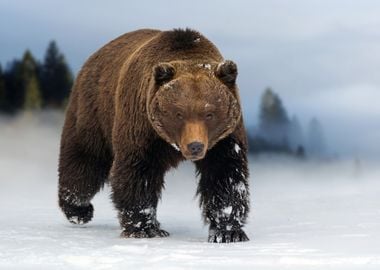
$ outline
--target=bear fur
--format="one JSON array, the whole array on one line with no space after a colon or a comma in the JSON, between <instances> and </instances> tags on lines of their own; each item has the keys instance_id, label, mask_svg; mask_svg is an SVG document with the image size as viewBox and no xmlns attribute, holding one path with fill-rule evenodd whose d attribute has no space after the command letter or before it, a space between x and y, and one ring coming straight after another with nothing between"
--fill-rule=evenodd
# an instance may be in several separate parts
<instances>
[{"instance_id":1,"label":"bear fur","mask_svg":"<svg viewBox=\"0 0 380 270\"><path fill-rule=\"evenodd\" d=\"M198 193L205 222L209 224L209 242L233 242L249 240L242 228L245 224L249 208L247 153L247 142L236 81L238 67L231 61L225 61L216 47L199 32L188 29L177 29L170 31L144 29L125 34L107 44L89 58L77 76L69 100L61 140L59 163L59 205L70 222L80 224L90 221L94 211L91 200L107 181L111 186L113 202L117 210L124 237L161 237L170 235L162 229L156 218L157 205L164 183L164 175L171 168L175 168L179 162L188 159L194 161L199 179Z\"/></svg>"}]
</instances>

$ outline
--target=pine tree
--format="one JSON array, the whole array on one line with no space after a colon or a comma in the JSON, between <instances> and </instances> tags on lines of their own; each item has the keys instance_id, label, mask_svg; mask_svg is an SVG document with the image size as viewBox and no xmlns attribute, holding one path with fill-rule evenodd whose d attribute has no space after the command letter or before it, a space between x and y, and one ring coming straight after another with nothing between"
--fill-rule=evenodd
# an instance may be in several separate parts
<instances>
[{"instance_id":1,"label":"pine tree","mask_svg":"<svg viewBox=\"0 0 380 270\"><path fill-rule=\"evenodd\" d=\"M40 109L42 104L42 99L39 84L36 75L35 75L28 79L26 83L25 92L24 109L29 110L31 110Z\"/></svg>"},{"instance_id":2,"label":"pine tree","mask_svg":"<svg viewBox=\"0 0 380 270\"><path fill-rule=\"evenodd\" d=\"M260 119L259 123L260 135L272 142L277 144L288 143L289 119L286 111L279 96L275 93L268 87L263 94L261 99L260 110Z\"/></svg>"},{"instance_id":3,"label":"pine tree","mask_svg":"<svg viewBox=\"0 0 380 270\"><path fill-rule=\"evenodd\" d=\"M0 64L0 111L2 111L6 110L6 105L7 105L5 83L3 75L2 67Z\"/></svg>"},{"instance_id":4,"label":"pine tree","mask_svg":"<svg viewBox=\"0 0 380 270\"><path fill-rule=\"evenodd\" d=\"M297 116L295 115L294 114L291 120L290 119L289 131L290 145L293 150L295 150L299 147L303 145L304 145L304 141L302 128Z\"/></svg>"},{"instance_id":5,"label":"pine tree","mask_svg":"<svg viewBox=\"0 0 380 270\"><path fill-rule=\"evenodd\" d=\"M24 89L22 71L22 65L20 60L15 60L9 64L3 75L5 83L6 94L6 98L7 102L5 110L9 112L14 112L21 108L23 104L24 98Z\"/></svg>"},{"instance_id":6,"label":"pine tree","mask_svg":"<svg viewBox=\"0 0 380 270\"><path fill-rule=\"evenodd\" d=\"M22 66L21 65L23 79L26 80L30 78L35 75L36 75L37 67L37 63L34 57L30 51L28 50L26 50L23 56L21 64Z\"/></svg>"},{"instance_id":7,"label":"pine tree","mask_svg":"<svg viewBox=\"0 0 380 270\"><path fill-rule=\"evenodd\" d=\"M42 101L41 96L41 92L39 84L37 77L37 63L34 58L30 51L27 50L24 55L23 59L21 63L21 71L23 91L23 109L40 109Z\"/></svg>"},{"instance_id":8,"label":"pine tree","mask_svg":"<svg viewBox=\"0 0 380 270\"><path fill-rule=\"evenodd\" d=\"M289 122L286 110L284 108L281 100L277 94L273 92L271 88L267 88L263 94L261 99L260 112L260 117L261 123L263 126L268 125L288 123Z\"/></svg>"},{"instance_id":9,"label":"pine tree","mask_svg":"<svg viewBox=\"0 0 380 270\"><path fill-rule=\"evenodd\" d=\"M48 107L61 107L65 100L68 96L72 85L73 79L71 72L67 64L64 56L59 50L57 45L55 41L51 41L48 46L45 56L41 72L41 81L44 101L45 103L44 105Z\"/></svg>"},{"instance_id":10,"label":"pine tree","mask_svg":"<svg viewBox=\"0 0 380 270\"><path fill-rule=\"evenodd\" d=\"M304 159L306 157L305 150L303 146L299 145L296 150L296 157L300 159Z\"/></svg>"},{"instance_id":11,"label":"pine tree","mask_svg":"<svg viewBox=\"0 0 380 270\"><path fill-rule=\"evenodd\" d=\"M325 153L325 148L326 146L325 141L325 137L324 133L323 128L319 121L318 121L314 116L309 123L308 130L308 152L312 155L318 157L322 157Z\"/></svg>"}]
</instances>

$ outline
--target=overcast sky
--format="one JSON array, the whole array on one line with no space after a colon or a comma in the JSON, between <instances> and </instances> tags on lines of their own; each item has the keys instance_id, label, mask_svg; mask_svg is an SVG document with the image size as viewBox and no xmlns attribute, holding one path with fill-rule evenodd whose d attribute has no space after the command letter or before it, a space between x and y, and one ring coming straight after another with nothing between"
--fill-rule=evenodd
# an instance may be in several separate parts
<instances>
[{"instance_id":1,"label":"overcast sky","mask_svg":"<svg viewBox=\"0 0 380 270\"><path fill-rule=\"evenodd\" d=\"M68 0L64 1L44 0L23 1L19 0L0 0L0 62L4 66L8 60L21 56L25 49L29 48L37 58L42 58L48 42L53 39L57 41L74 72L78 71L85 60L96 50L107 42L123 33L140 28L150 28L169 29L179 27L191 27L200 31L216 44L226 58L235 60L239 67L239 82L246 120L249 125L255 125L259 98L264 88L270 86L281 96L290 115L296 114L305 126L312 116L318 117L324 126L330 148L338 153L380 157L380 1L318 0L301 0L287 1L283 0L249 1L206 1L202 0L180 1L132 1L120 0L112 1Z\"/></svg>"}]
</instances>

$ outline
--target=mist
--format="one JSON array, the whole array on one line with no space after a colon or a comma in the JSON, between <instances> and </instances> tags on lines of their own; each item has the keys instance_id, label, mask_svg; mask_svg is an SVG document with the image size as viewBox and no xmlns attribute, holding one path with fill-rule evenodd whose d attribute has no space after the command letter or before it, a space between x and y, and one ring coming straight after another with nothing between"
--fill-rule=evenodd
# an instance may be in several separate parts
<instances>
[{"instance_id":1,"label":"mist","mask_svg":"<svg viewBox=\"0 0 380 270\"><path fill-rule=\"evenodd\" d=\"M218 1L217 6L214 1L206 2L197 1L176 6L169 0L157 2L144 1L135 2L115 1L112 5L98 1L67 2L63 5L56 2L41 0L31 2L17 1L0 1L0 24L13 26L0 28L1 41L0 62L5 66L7 62L20 55L28 48L38 57L42 58L47 42L52 39L56 40L65 53L73 70L76 74L87 58L104 44L123 33L141 28L170 29L176 27L191 27L199 30L215 43L226 58L235 60L239 67L239 82L245 119L248 125L256 125L259 99L263 89L269 86L282 96L291 114L297 114L304 125L313 117L317 117L326 128L326 136L332 152L345 158L356 157L367 159L380 159L379 137L380 110L378 105L380 78L377 73L380 68L379 48L380 8L379 2L371 0L359 1L307 1L295 0L283 2L274 0L266 1ZM57 15L51 10L61 10Z\"/></svg>"},{"instance_id":2,"label":"mist","mask_svg":"<svg viewBox=\"0 0 380 270\"><path fill-rule=\"evenodd\" d=\"M262 269L277 269L284 266L293 269L318 269L332 266L336 269L377 269L380 265L380 219L379 182L380 168L374 163L352 159L336 160L327 162L315 160L302 161L284 156L261 155L249 158L250 170L251 212L245 230L252 241L241 244L229 244L214 245L206 243L207 227L203 225L197 199L195 195L197 180L194 166L189 162L184 163L178 168L167 173L166 186L158 210L158 217L163 227L172 234L167 239L123 239L119 237L120 231L115 211L110 200L110 190L107 186L94 198L95 216L91 223L78 227L67 222L57 205L57 168L60 134L63 121L63 112L48 111L36 113L26 113L10 118L0 118L0 213L0 269L56 269L70 267L74 269L102 269L126 267L154 267L158 269L176 269L180 267L194 267L201 269L238 267L245 270L256 266Z\"/></svg>"}]
</instances>

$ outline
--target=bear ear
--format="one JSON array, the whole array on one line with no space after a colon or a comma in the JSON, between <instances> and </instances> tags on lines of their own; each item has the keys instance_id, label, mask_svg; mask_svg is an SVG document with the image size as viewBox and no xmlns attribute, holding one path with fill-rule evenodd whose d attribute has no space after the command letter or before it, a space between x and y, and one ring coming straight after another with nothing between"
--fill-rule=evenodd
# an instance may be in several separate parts
<instances>
[{"instance_id":1,"label":"bear ear","mask_svg":"<svg viewBox=\"0 0 380 270\"><path fill-rule=\"evenodd\" d=\"M153 68L153 73L155 81L157 85L161 85L169 81L173 78L175 74L175 70L174 66L169 63L160 63Z\"/></svg>"},{"instance_id":2,"label":"bear ear","mask_svg":"<svg viewBox=\"0 0 380 270\"><path fill-rule=\"evenodd\" d=\"M237 76L238 75L237 66L234 62L230 60L226 60L225 62L219 63L215 71L215 75L225 84L229 87L231 87L235 85Z\"/></svg>"}]
</instances>

